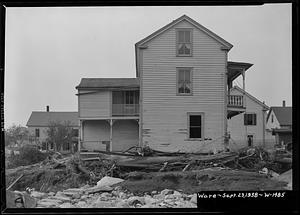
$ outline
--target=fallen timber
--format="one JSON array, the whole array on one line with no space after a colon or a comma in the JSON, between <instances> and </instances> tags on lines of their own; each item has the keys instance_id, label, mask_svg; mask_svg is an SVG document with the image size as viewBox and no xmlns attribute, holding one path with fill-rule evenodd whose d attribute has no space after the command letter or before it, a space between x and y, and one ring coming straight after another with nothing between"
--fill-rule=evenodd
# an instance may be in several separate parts
<instances>
[{"instance_id":1,"label":"fallen timber","mask_svg":"<svg viewBox=\"0 0 300 215\"><path fill-rule=\"evenodd\" d=\"M108 160L114 162L115 165L120 168L135 169L145 169L153 171L165 171L175 169L185 171L193 166L200 166L206 164L213 164L217 165L219 164L223 164L234 161L238 158L238 154L234 152L225 152L217 154L211 155L207 155L191 153L176 153L154 151L156 152L153 155L149 156L136 155L128 153L112 152L96 151L98 152L87 152L81 153L81 157L88 155L93 155L95 158L80 158L84 161L97 160Z\"/></svg>"}]
</instances>

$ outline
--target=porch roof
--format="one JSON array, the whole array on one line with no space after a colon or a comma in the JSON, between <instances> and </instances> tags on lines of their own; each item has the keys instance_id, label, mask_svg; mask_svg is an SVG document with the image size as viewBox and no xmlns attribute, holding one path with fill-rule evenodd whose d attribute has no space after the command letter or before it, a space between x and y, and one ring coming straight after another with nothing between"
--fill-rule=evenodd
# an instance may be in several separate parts
<instances>
[{"instance_id":1,"label":"porch roof","mask_svg":"<svg viewBox=\"0 0 300 215\"><path fill-rule=\"evenodd\" d=\"M242 74L243 70L247 71L253 64L249 63L241 62L236 62L228 61L227 65L228 73L228 81L232 81L238 77L238 76Z\"/></svg>"},{"instance_id":2,"label":"porch roof","mask_svg":"<svg viewBox=\"0 0 300 215\"><path fill-rule=\"evenodd\" d=\"M137 78L82 78L80 83L77 87L76 85L76 89L83 89L81 88L89 89L108 88L139 88L139 79Z\"/></svg>"}]
</instances>

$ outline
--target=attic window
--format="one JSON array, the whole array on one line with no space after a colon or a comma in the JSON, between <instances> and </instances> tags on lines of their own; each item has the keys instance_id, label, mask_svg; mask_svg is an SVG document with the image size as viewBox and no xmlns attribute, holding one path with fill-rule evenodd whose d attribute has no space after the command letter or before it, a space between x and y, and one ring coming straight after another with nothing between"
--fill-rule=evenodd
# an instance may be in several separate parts
<instances>
[{"instance_id":1,"label":"attic window","mask_svg":"<svg viewBox=\"0 0 300 215\"><path fill-rule=\"evenodd\" d=\"M177 40L176 48L177 56L192 56L192 29L177 29L176 34L176 42Z\"/></svg>"}]
</instances>

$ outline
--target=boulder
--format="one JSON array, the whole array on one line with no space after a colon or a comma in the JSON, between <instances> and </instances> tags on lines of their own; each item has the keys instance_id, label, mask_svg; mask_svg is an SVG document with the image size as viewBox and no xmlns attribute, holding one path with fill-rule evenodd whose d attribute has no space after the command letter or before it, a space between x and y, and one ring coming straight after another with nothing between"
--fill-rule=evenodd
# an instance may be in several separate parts
<instances>
[{"instance_id":1,"label":"boulder","mask_svg":"<svg viewBox=\"0 0 300 215\"><path fill-rule=\"evenodd\" d=\"M111 191L114 189L108 186L96 186L91 188L90 188L85 191L86 194L90 194L98 192Z\"/></svg>"},{"instance_id":2,"label":"boulder","mask_svg":"<svg viewBox=\"0 0 300 215\"><path fill-rule=\"evenodd\" d=\"M74 206L70 203L64 203L58 206L61 208L73 208L76 206Z\"/></svg>"},{"instance_id":3,"label":"boulder","mask_svg":"<svg viewBox=\"0 0 300 215\"><path fill-rule=\"evenodd\" d=\"M132 196L134 197L131 197L127 199L127 203L130 205L135 205L139 204L144 205L145 203L144 197Z\"/></svg>"},{"instance_id":4,"label":"boulder","mask_svg":"<svg viewBox=\"0 0 300 215\"><path fill-rule=\"evenodd\" d=\"M31 197L38 198L42 198L48 195L45 193L34 191L33 190L30 194Z\"/></svg>"},{"instance_id":5,"label":"boulder","mask_svg":"<svg viewBox=\"0 0 300 215\"><path fill-rule=\"evenodd\" d=\"M87 207L87 203L84 201L79 201L76 206L80 208L86 208Z\"/></svg>"},{"instance_id":6,"label":"boulder","mask_svg":"<svg viewBox=\"0 0 300 215\"><path fill-rule=\"evenodd\" d=\"M126 201L122 200L118 202L117 201L116 206L118 208L130 208L130 206Z\"/></svg>"},{"instance_id":7,"label":"boulder","mask_svg":"<svg viewBox=\"0 0 300 215\"><path fill-rule=\"evenodd\" d=\"M124 181L123 179L112 177L107 176L103 177L99 182L98 180L97 185L98 187L107 186L111 186L119 183Z\"/></svg>"},{"instance_id":8,"label":"boulder","mask_svg":"<svg viewBox=\"0 0 300 215\"><path fill-rule=\"evenodd\" d=\"M161 194L164 195L173 194L173 190L167 189L165 189L161 191Z\"/></svg>"},{"instance_id":9,"label":"boulder","mask_svg":"<svg viewBox=\"0 0 300 215\"><path fill-rule=\"evenodd\" d=\"M190 202L196 204L197 204L197 194L196 193L192 195Z\"/></svg>"}]
</instances>

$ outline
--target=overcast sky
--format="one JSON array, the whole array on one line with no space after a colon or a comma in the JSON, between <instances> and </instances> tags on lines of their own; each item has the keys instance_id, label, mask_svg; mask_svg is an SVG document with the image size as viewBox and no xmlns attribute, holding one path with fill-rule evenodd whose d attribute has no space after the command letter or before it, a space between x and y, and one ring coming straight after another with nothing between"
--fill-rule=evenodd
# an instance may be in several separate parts
<instances>
[{"instance_id":1,"label":"overcast sky","mask_svg":"<svg viewBox=\"0 0 300 215\"><path fill-rule=\"evenodd\" d=\"M32 111L45 111L46 105L50 105L50 111L77 111L78 104L75 87L79 84L81 78L130 77L135 77L135 61L134 44L165 25L185 14L234 45L228 55L229 60L245 62L254 64L246 73L246 91L270 106L280 106L285 99L287 106L292 106L292 83L291 4L271 4L260 6L255 6L181 7L69 7L53 8L48 7L40 8L7 8L6 17L5 92L5 128L15 123L25 126ZM243 85L240 79L236 84Z\"/></svg>"}]
</instances>

